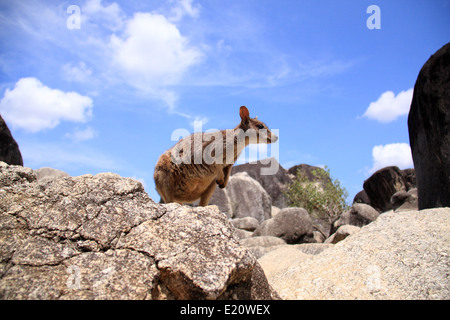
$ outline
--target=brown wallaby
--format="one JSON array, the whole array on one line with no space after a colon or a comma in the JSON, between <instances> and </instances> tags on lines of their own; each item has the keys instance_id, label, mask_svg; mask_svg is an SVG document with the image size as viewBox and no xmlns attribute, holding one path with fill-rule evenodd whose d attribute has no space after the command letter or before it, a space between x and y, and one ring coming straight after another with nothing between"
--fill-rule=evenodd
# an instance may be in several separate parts
<instances>
[{"instance_id":1,"label":"brown wallaby","mask_svg":"<svg viewBox=\"0 0 450 320\"><path fill-rule=\"evenodd\" d=\"M267 126L256 118L250 118L248 109L243 105L240 110L241 123L233 129L230 129L207 133L200 132L192 134L182 139L173 147L160 156L155 168L154 177L156 188L165 203L175 202L180 203L190 203L200 199L200 206L207 206L217 184L224 189L228 182L232 166L236 161L243 149L251 143L270 143L278 141L278 137L270 132Z\"/></svg>"}]
</instances>

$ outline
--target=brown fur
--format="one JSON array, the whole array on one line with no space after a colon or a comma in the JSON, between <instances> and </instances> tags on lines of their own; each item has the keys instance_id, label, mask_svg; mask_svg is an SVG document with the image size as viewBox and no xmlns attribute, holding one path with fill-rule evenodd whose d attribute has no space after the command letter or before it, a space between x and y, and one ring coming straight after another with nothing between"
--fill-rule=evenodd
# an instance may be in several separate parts
<instances>
[{"instance_id":1,"label":"brown fur","mask_svg":"<svg viewBox=\"0 0 450 320\"><path fill-rule=\"evenodd\" d=\"M155 168L154 177L156 188L165 203L175 202L180 203L190 203L200 199L200 206L207 206L215 189L216 183L221 188L225 188L228 182L232 166L239 156L244 147L251 143L265 143L260 138L259 129L267 129L267 143L275 142L278 138L270 132L265 124L255 118L250 118L248 109L243 105L240 110L241 123L233 129L223 130L215 134L221 135L222 141L215 141L214 133L195 133L182 139L173 147L160 156ZM223 163L215 163L208 164L202 156L201 163L195 163L193 155L199 152L203 155L203 153L208 146L213 147L212 143L218 143L223 151ZM189 163L175 163L172 159L172 152L176 152L180 157L188 150L182 146L189 146L190 142L190 154ZM238 144L238 136L239 132L247 132L250 128L256 131L256 141L251 141L249 137L245 135L245 141L242 146ZM227 146L233 149L233 162L226 161L226 152ZM201 149L195 149L195 139L201 139ZM233 138L232 146L227 145L227 135ZM215 152L212 152L212 156L215 156Z\"/></svg>"}]
</instances>

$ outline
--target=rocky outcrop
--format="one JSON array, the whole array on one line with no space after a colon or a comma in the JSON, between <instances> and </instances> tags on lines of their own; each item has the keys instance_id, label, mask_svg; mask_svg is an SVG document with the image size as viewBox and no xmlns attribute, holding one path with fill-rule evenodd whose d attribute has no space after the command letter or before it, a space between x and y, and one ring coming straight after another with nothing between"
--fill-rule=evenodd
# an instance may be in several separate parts
<instances>
[{"instance_id":1,"label":"rocky outcrop","mask_svg":"<svg viewBox=\"0 0 450 320\"><path fill-rule=\"evenodd\" d=\"M249 231L254 231L259 225L259 223L257 219L252 217L245 217L243 218L238 218L231 220L232 225L236 228Z\"/></svg>"},{"instance_id":2,"label":"rocky outcrop","mask_svg":"<svg viewBox=\"0 0 450 320\"><path fill-rule=\"evenodd\" d=\"M302 208L284 208L276 216L263 222L255 231L253 235L256 236L272 236L281 238L289 244L308 242L314 242L313 238L312 221L310 216L306 210Z\"/></svg>"},{"instance_id":3,"label":"rocky outcrop","mask_svg":"<svg viewBox=\"0 0 450 320\"><path fill-rule=\"evenodd\" d=\"M256 180L252 178L245 172L241 172L230 177L228 184L226 188L226 192L231 202L231 206L233 209L233 218L254 217L260 223L271 217L271 199L268 194Z\"/></svg>"},{"instance_id":4,"label":"rocky outcrop","mask_svg":"<svg viewBox=\"0 0 450 320\"><path fill-rule=\"evenodd\" d=\"M400 191L396 193L391 197L391 201L392 207L395 212L418 210L418 195L417 188L413 188L406 192L407 191Z\"/></svg>"},{"instance_id":5,"label":"rocky outcrop","mask_svg":"<svg viewBox=\"0 0 450 320\"><path fill-rule=\"evenodd\" d=\"M324 241L324 243L329 244L327 243L335 244L343 240L349 236L354 234L358 232L361 228L353 225L342 225L337 229L335 233L332 234L329 238Z\"/></svg>"},{"instance_id":6,"label":"rocky outcrop","mask_svg":"<svg viewBox=\"0 0 450 320\"><path fill-rule=\"evenodd\" d=\"M290 176L294 178L296 177L299 172L307 177L309 181L317 181L321 183L323 185L331 181L329 178L325 180L320 181L313 173L313 171L316 171L324 173L325 172L323 168L318 167L305 164L299 164L301 165L296 165L292 167L287 170Z\"/></svg>"},{"instance_id":7,"label":"rocky outcrop","mask_svg":"<svg viewBox=\"0 0 450 320\"><path fill-rule=\"evenodd\" d=\"M64 178L69 176L70 175L65 172L57 169L47 167L43 167L35 170L33 170L34 174L35 174L38 181L41 182L57 179Z\"/></svg>"},{"instance_id":8,"label":"rocky outcrop","mask_svg":"<svg viewBox=\"0 0 450 320\"><path fill-rule=\"evenodd\" d=\"M341 214L339 218L333 223L330 231L330 235L336 232L338 228L344 225L350 225L360 227L364 226L374 221L378 218L379 214L375 209L368 205L360 203L355 203L349 210Z\"/></svg>"},{"instance_id":9,"label":"rocky outcrop","mask_svg":"<svg viewBox=\"0 0 450 320\"><path fill-rule=\"evenodd\" d=\"M450 208L442 208L417 211L383 213L377 220L362 228L356 233L315 256L306 257L302 255L293 258L285 253L277 255L278 259L287 259L286 263L279 261L283 268L275 269L271 268L266 274L270 283L283 299L448 299L450 295L450 284L448 280L450 249ZM264 269L267 256L263 256L259 261Z\"/></svg>"},{"instance_id":10,"label":"rocky outcrop","mask_svg":"<svg viewBox=\"0 0 450 320\"><path fill-rule=\"evenodd\" d=\"M0 114L0 161L13 165L18 165L23 166L23 161L21 153L19 147L17 143L13 137L7 125Z\"/></svg>"},{"instance_id":11,"label":"rocky outcrop","mask_svg":"<svg viewBox=\"0 0 450 320\"><path fill-rule=\"evenodd\" d=\"M245 299L270 299L276 297L254 257L242 246L226 216L214 206L198 208L173 204L161 205L152 201L145 192L140 182L109 173L71 177L41 182L35 182L36 178L30 169L2 164L0 169L0 299Z\"/></svg>"},{"instance_id":12,"label":"rocky outcrop","mask_svg":"<svg viewBox=\"0 0 450 320\"><path fill-rule=\"evenodd\" d=\"M408 119L408 125L410 142L416 175L420 209L450 206L450 104L450 42L432 55L422 68L415 83L413 97Z\"/></svg>"},{"instance_id":13,"label":"rocky outcrop","mask_svg":"<svg viewBox=\"0 0 450 320\"><path fill-rule=\"evenodd\" d=\"M407 185L404 176L399 168L394 166L386 167L377 171L363 183L363 188L370 200L371 206L381 213L393 209L390 200L393 194L399 191L407 191Z\"/></svg>"},{"instance_id":14,"label":"rocky outcrop","mask_svg":"<svg viewBox=\"0 0 450 320\"><path fill-rule=\"evenodd\" d=\"M289 176L275 158L269 158L262 161L258 161L232 167L231 175L242 172L246 172L251 177L260 183L266 192L270 195L273 205L282 208L288 205L283 193L287 186L291 181ZM277 169L275 174L264 175L264 169L272 167L279 168Z\"/></svg>"}]
</instances>

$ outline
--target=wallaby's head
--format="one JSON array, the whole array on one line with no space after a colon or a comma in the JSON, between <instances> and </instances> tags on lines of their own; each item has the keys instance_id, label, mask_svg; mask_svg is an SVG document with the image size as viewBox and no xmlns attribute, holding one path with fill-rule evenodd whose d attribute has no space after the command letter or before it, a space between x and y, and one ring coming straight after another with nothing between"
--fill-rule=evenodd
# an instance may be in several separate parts
<instances>
[{"instance_id":1,"label":"wallaby's head","mask_svg":"<svg viewBox=\"0 0 450 320\"><path fill-rule=\"evenodd\" d=\"M245 139L246 145L250 143L254 144L263 143L268 143L266 144L274 143L278 140L278 136L272 133L269 129L266 124L258 120L257 117L253 118L250 118L249 111L245 106L241 106L239 114L241 118L241 122L236 128L243 130L246 136Z\"/></svg>"}]
</instances>

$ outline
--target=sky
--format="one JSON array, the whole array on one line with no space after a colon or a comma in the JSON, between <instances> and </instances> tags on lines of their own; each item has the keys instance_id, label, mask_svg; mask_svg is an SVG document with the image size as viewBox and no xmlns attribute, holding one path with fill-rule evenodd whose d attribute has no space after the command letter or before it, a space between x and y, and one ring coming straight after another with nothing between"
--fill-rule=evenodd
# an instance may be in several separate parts
<instances>
[{"instance_id":1,"label":"sky","mask_svg":"<svg viewBox=\"0 0 450 320\"><path fill-rule=\"evenodd\" d=\"M152 199L160 201L154 186L153 171L159 156L180 138L176 133L233 128L240 123L239 106L246 105L251 114L278 132L279 140L275 145L249 146L236 164L274 156L285 169L301 163L317 166L328 166L332 175L349 191L349 203L374 171L393 164L403 169L413 167L409 142L407 119L415 82L420 69L430 56L450 40L450 0L385 1L381 0L312 1L280 0L204 0L141 1L85 0L81 1L0 0L0 111L20 147L25 166L33 168L50 167L62 170L73 176L109 172L140 180Z\"/></svg>"}]
</instances>

